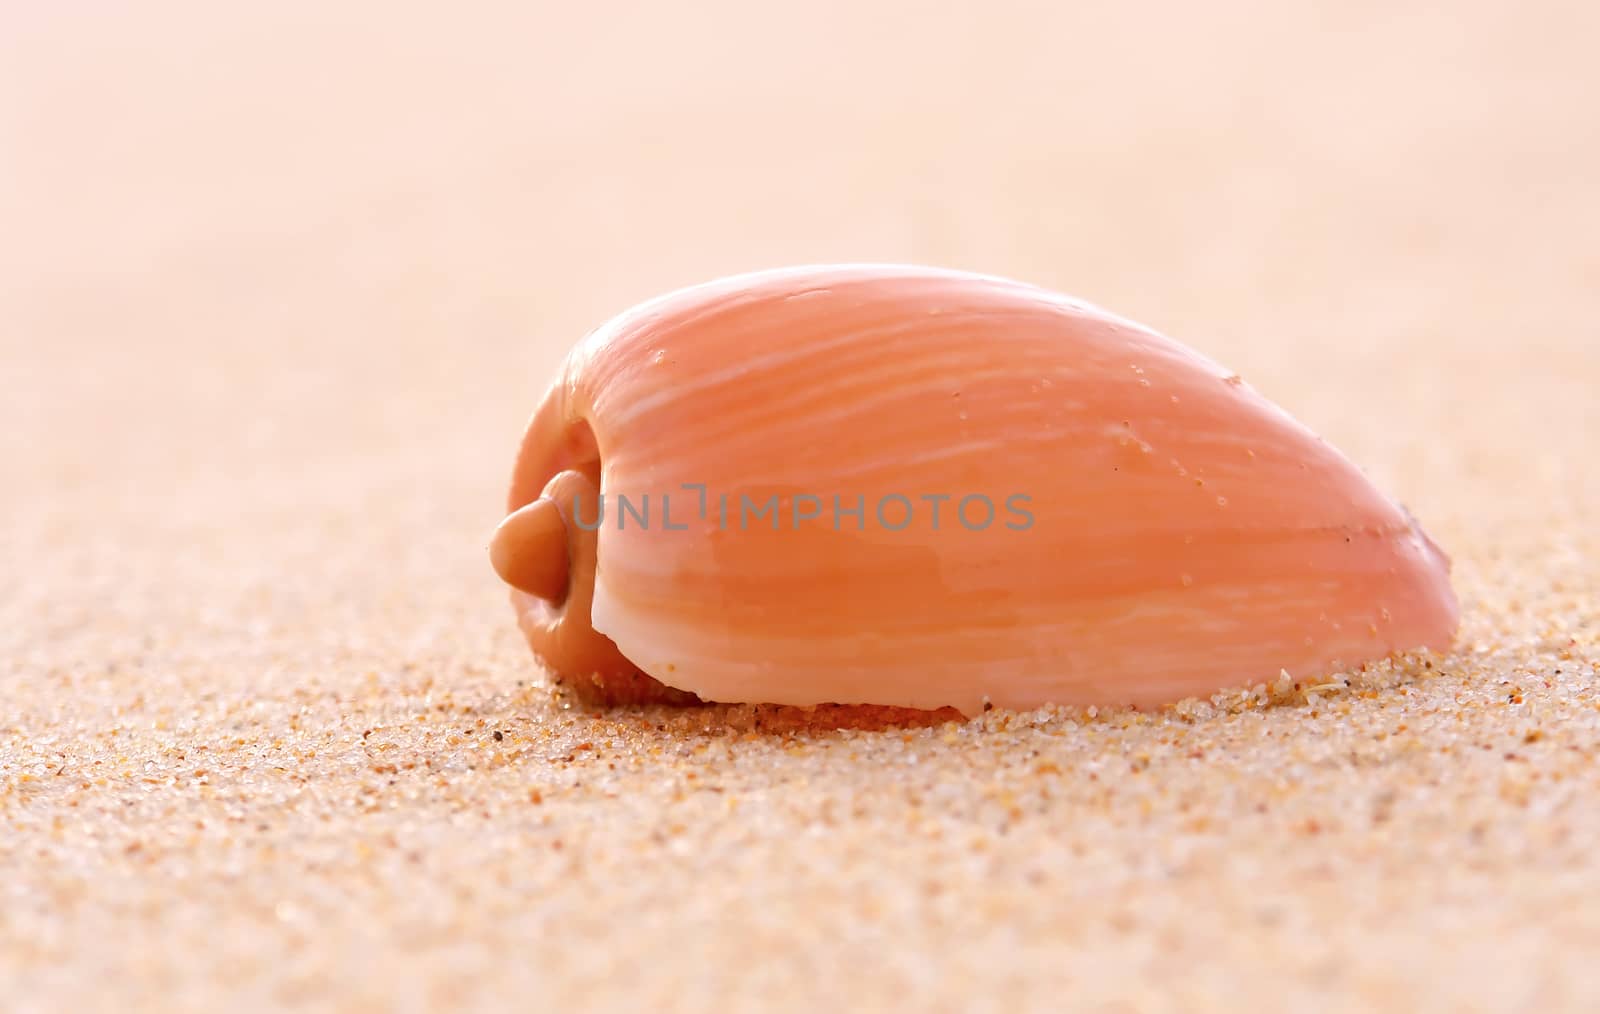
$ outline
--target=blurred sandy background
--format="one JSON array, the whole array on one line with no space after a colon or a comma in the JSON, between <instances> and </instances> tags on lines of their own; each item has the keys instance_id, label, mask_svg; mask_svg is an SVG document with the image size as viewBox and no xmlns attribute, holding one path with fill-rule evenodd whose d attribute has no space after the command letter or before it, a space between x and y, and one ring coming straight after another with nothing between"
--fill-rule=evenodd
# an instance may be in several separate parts
<instances>
[{"instance_id":1,"label":"blurred sandy background","mask_svg":"<svg viewBox=\"0 0 1600 1014\"><path fill-rule=\"evenodd\" d=\"M1600 220L1600 8L1588 3L619 4L4 3L0 9L0 1007L47 1011L105 1004L197 1009L302 1002L338 1007L836 1004L1005 1009L1027 1006L1591 1008L1600 994L1600 696L1596 693ZM483 555L521 425L560 355L587 329L639 298L725 272L827 259L919 261L1013 275L1088 298L1202 348L1329 437L1408 503L1453 555L1468 617L1457 657L1319 701L1189 716L1001 716L934 730L788 736L754 730L750 709L581 715L542 685Z\"/></svg>"}]
</instances>

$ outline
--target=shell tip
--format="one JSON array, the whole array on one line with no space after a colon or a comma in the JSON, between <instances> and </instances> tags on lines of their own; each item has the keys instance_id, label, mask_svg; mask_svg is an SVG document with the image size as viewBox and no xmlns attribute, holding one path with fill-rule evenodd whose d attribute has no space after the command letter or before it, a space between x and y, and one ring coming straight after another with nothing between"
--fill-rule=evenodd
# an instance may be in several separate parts
<instances>
[{"instance_id":1,"label":"shell tip","mask_svg":"<svg viewBox=\"0 0 1600 1014\"><path fill-rule=\"evenodd\" d=\"M512 513L501 522L492 536L489 549L491 563L501 579L511 587L551 602L559 602L565 597L569 576L569 563L565 523L555 501L541 497Z\"/></svg>"}]
</instances>

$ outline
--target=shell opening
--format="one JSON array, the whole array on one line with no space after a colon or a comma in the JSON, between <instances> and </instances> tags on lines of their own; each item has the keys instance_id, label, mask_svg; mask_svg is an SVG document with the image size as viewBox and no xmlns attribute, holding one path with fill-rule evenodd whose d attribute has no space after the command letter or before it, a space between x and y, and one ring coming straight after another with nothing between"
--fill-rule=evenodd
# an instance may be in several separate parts
<instances>
[{"instance_id":1,"label":"shell opening","mask_svg":"<svg viewBox=\"0 0 1600 1014\"><path fill-rule=\"evenodd\" d=\"M555 413L553 403L547 403L534 418L522 445L514 471L507 511L515 512L542 496L551 497L551 487L563 472L575 472L583 476L597 491L601 481L601 459L597 438L590 424L582 418L566 419Z\"/></svg>"},{"instance_id":2,"label":"shell opening","mask_svg":"<svg viewBox=\"0 0 1600 1014\"><path fill-rule=\"evenodd\" d=\"M544 664L585 698L617 703L693 697L663 687L623 655L614 642L592 626L599 532L592 521L599 504L602 467L597 437L586 419L567 417L565 400L557 389L535 417L522 446L513 479L507 515L491 542L491 557L498 574L516 590L513 595L523 633Z\"/></svg>"}]
</instances>

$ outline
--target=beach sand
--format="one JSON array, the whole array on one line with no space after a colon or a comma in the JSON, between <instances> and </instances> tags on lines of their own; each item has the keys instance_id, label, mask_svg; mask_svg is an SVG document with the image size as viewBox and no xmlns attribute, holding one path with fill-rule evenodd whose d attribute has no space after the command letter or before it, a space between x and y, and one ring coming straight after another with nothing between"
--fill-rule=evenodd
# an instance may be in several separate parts
<instances>
[{"instance_id":1,"label":"beach sand","mask_svg":"<svg viewBox=\"0 0 1600 1014\"><path fill-rule=\"evenodd\" d=\"M398 7L365 0L346 4L7 4L0 21L0 1006L19 1010L464 1007L1071 1009L1592 1009L1600 992L1600 625L1599 376L1599 7L1587 3L1023 4L747 4ZM1156 714L1003 713L922 728L818 730L754 707L588 712L552 689L529 655L485 556L521 428L566 347L609 315L656 292L738 270L832 260L916 261L1010 275L1076 294L1152 325L1227 365L1335 443L1406 504L1452 555L1465 618L1457 651L1275 696L1238 693Z\"/></svg>"}]
</instances>

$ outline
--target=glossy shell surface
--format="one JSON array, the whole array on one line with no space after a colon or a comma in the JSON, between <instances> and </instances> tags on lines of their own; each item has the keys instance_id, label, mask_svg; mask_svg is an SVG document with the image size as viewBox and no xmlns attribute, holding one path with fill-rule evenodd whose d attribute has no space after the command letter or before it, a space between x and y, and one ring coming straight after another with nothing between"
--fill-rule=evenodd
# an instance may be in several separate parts
<instances>
[{"instance_id":1,"label":"glossy shell surface","mask_svg":"<svg viewBox=\"0 0 1600 1014\"><path fill-rule=\"evenodd\" d=\"M522 576L512 597L535 652L568 681L636 686L646 698L655 682L716 701L1024 708L1048 703L1152 705L1291 675L1309 678L1406 649L1447 647L1458 621L1445 558L1410 517L1336 450L1217 363L1149 329L1053 291L999 278L918 267L845 266L790 269L731 278L665 295L624 313L585 337L569 355L527 430L496 550L513 565L561 567L559 595ZM564 526L518 519L540 500L559 509Z\"/></svg>"}]
</instances>

